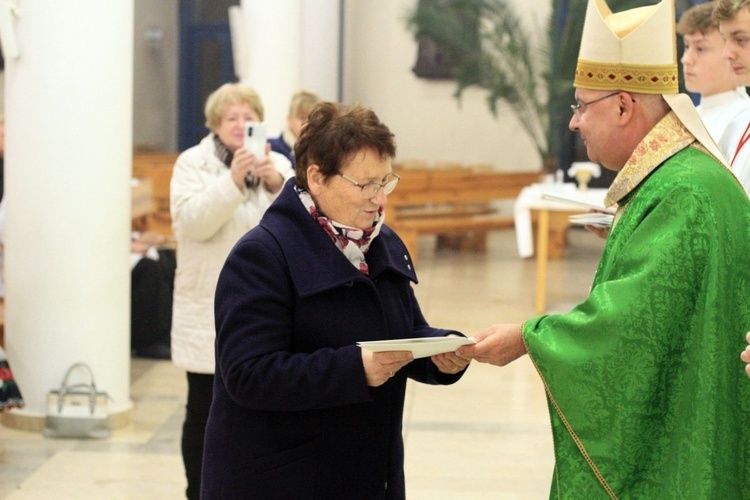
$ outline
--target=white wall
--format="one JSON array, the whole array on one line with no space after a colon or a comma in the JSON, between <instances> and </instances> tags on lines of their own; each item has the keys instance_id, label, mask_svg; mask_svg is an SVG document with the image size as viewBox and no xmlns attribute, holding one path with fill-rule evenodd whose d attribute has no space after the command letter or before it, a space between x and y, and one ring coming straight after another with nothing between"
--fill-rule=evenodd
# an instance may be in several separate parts
<instances>
[{"instance_id":1,"label":"white wall","mask_svg":"<svg viewBox=\"0 0 750 500\"><path fill-rule=\"evenodd\" d=\"M134 72L133 141L135 149L148 150L176 151L177 146L178 49L178 0L135 0L134 16Z\"/></svg>"},{"instance_id":2,"label":"white wall","mask_svg":"<svg viewBox=\"0 0 750 500\"><path fill-rule=\"evenodd\" d=\"M417 56L417 45L407 28L405 19L416 6L418 0L380 0L376 1L346 0L345 7L344 101L351 103L357 102L371 107L395 134L398 146L398 159L421 159L429 161L457 161L463 163L490 163L499 171L528 171L541 169L541 161L530 139L524 134L510 110L501 102L497 120L490 112L486 102L486 93L478 88L465 91L460 104L453 96L456 86L454 81L433 81L417 78L412 71ZM511 0L517 7L519 13L529 20L530 28L534 24L543 27L550 8L548 2L525 2L521 0Z\"/></svg>"},{"instance_id":3,"label":"white wall","mask_svg":"<svg viewBox=\"0 0 750 500\"><path fill-rule=\"evenodd\" d=\"M296 0L274 1L242 0L241 4L244 18L245 66L241 80L255 89L261 96L265 110L265 120L270 136L276 136L283 130L289 110L290 99L297 90L304 88L317 92L323 99L336 100L338 95L338 62L339 14L338 3L330 0Z\"/></svg>"},{"instance_id":4,"label":"white wall","mask_svg":"<svg viewBox=\"0 0 750 500\"><path fill-rule=\"evenodd\" d=\"M372 107L396 135L399 159L423 159L429 161L458 161L464 163L489 163L499 170L538 170L542 164L529 138L523 133L510 109L500 102L498 119L492 116L486 103L485 92L479 89L468 89L459 103L453 96L456 86L453 81L433 81L417 78L412 71L417 56L417 45L406 26L406 17L416 6L418 0L345 0L344 70L342 95L345 102L358 102ZM134 136L135 145L152 146L169 151L176 149L177 91L177 0L136 0ZM283 29L278 26L267 35L270 48L289 38L291 28L303 31L297 38L302 39L305 65L301 69L301 85L321 92L324 98L335 99L331 91L311 78L312 69L328 74L333 73L337 55L325 40L338 29L330 19L324 25L309 12L323 0L307 0L302 3L303 21L301 29L299 19L286 20L290 24ZM270 95L268 89L262 92L269 120L280 123L286 115L290 94L299 85L296 80L275 85L278 95ZM549 1L510 0L531 27L544 27L550 8ZM165 29L165 40L159 44L147 44L143 38L143 30L151 25ZM265 57L265 62L275 65L263 71L277 72L274 66L285 63L276 58ZM326 57L309 55L324 50L332 52Z\"/></svg>"}]
</instances>

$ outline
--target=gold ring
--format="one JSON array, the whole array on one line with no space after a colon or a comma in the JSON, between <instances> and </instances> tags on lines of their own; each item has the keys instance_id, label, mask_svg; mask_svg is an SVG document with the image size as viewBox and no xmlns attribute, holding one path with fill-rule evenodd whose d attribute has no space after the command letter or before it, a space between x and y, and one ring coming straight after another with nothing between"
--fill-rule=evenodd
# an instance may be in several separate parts
<instances>
[{"instance_id":1,"label":"gold ring","mask_svg":"<svg viewBox=\"0 0 750 500\"><path fill-rule=\"evenodd\" d=\"M390 373L390 377L393 377L394 376L394 372L392 370Z\"/></svg>"}]
</instances>

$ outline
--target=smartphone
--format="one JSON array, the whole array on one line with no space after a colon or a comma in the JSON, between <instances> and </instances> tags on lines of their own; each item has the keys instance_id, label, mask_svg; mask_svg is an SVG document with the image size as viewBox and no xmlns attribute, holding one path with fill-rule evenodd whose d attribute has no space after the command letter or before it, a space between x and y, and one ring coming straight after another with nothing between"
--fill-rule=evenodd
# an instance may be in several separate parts
<instances>
[{"instance_id":1,"label":"smartphone","mask_svg":"<svg viewBox=\"0 0 750 500\"><path fill-rule=\"evenodd\" d=\"M260 159L266 157L266 128L264 123L254 122L247 122L245 130L244 145L246 150L247 150L255 155L256 159Z\"/></svg>"}]
</instances>

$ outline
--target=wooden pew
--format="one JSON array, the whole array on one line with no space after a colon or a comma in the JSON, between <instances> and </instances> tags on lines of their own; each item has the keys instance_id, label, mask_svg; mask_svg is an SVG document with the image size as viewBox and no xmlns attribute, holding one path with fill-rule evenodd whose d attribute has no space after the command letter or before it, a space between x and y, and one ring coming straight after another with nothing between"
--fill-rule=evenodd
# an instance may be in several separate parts
<instances>
[{"instance_id":1,"label":"wooden pew","mask_svg":"<svg viewBox=\"0 0 750 500\"><path fill-rule=\"evenodd\" d=\"M493 201L515 199L524 187L539 181L542 172L496 172L484 165L470 168L454 163L435 163L431 168L426 162L405 161L394 165L394 171L402 177L396 190L388 196L387 224L398 232L415 260L417 256L417 242L420 234L437 234L441 245L446 244L460 249L485 250L487 231L514 227L512 216L499 214L492 205ZM151 179L156 207L155 212L149 216L146 229L172 237L169 203L169 188L173 166L180 153L139 153L133 155L133 177Z\"/></svg>"},{"instance_id":2,"label":"wooden pew","mask_svg":"<svg viewBox=\"0 0 750 500\"><path fill-rule=\"evenodd\" d=\"M153 188L153 181L149 178L134 178L131 182L131 213L132 229L135 231L143 231L147 230L149 219L156 211L156 207Z\"/></svg>"},{"instance_id":3,"label":"wooden pew","mask_svg":"<svg viewBox=\"0 0 750 500\"><path fill-rule=\"evenodd\" d=\"M394 171L402 177L396 190L388 196L387 223L401 236L414 260L418 257L417 241L420 234L453 235L469 235L471 248L483 251L486 247L486 235L489 230L512 228L514 224L512 216L498 213L492 203L498 200L516 199L522 188L540 180L541 172L499 172L486 169L463 168L453 165L443 168L406 168L394 164Z\"/></svg>"},{"instance_id":4,"label":"wooden pew","mask_svg":"<svg viewBox=\"0 0 750 500\"><path fill-rule=\"evenodd\" d=\"M144 179L149 179L152 184L155 207L155 211L149 215L146 225L146 230L153 231L166 236L172 236L170 208L169 193L172 171L176 160L180 153L133 153L133 177Z\"/></svg>"}]
</instances>

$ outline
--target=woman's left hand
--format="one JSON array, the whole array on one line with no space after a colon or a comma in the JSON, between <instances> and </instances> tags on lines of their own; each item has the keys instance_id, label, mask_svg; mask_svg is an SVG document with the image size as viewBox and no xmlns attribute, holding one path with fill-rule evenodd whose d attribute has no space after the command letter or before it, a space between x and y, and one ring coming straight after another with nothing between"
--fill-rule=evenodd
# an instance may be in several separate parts
<instances>
[{"instance_id":1,"label":"woman's left hand","mask_svg":"<svg viewBox=\"0 0 750 500\"><path fill-rule=\"evenodd\" d=\"M271 159L270 154L271 148L270 144L266 144L266 156L258 161L253 167L251 171L253 175L260 179L265 185L270 192L275 193L279 191L283 185L284 179L275 167Z\"/></svg>"},{"instance_id":2,"label":"woman's left hand","mask_svg":"<svg viewBox=\"0 0 750 500\"><path fill-rule=\"evenodd\" d=\"M435 355L432 356L431 359L440 372L448 374L455 374L460 372L465 369L471 361L471 359L462 358L454 352L448 352Z\"/></svg>"}]
</instances>

